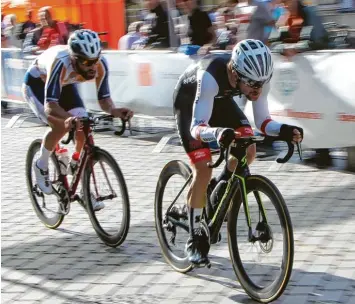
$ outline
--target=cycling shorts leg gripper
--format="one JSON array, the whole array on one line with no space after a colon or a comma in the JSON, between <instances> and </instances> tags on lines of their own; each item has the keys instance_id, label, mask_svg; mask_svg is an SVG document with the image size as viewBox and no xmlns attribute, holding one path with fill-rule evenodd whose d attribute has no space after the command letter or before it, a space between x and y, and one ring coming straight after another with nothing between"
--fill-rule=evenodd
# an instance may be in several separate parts
<instances>
[{"instance_id":1,"label":"cycling shorts leg gripper","mask_svg":"<svg viewBox=\"0 0 355 304\"><path fill-rule=\"evenodd\" d=\"M191 164L195 164L199 162L207 160L210 161L212 157L211 156L211 152L209 148L202 148L204 149L200 149L192 151L188 153L187 153L190 159Z\"/></svg>"},{"instance_id":2,"label":"cycling shorts leg gripper","mask_svg":"<svg viewBox=\"0 0 355 304\"><path fill-rule=\"evenodd\" d=\"M254 134L253 130L252 130L251 126L241 126L234 130L237 132L241 133L241 137L246 137L253 136Z\"/></svg>"},{"instance_id":3,"label":"cycling shorts leg gripper","mask_svg":"<svg viewBox=\"0 0 355 304\"><path fill-rule=\"evenodd\" d=\"M70 114L76 117L88 117L88 114L85 108L83 107L77 107L75 108L74 108L68 111Z\"/></svg>"}]
</instances>

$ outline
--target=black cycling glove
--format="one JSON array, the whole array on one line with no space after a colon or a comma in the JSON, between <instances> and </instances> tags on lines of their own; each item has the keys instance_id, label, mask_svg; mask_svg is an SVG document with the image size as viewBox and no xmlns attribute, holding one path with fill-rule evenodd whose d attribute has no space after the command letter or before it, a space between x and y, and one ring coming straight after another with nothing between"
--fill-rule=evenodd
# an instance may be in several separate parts
<instances>
[{"instance_id":1,"label":"black cycling glove","mask_svg":"<svg viewBox=\"0 0 355 304\"><path fill-rule=\"evenodd\" d=\"M279 135L281 139L287 141L287 142L291 142L293 140L293 136L295 135L293 132L294 129L297 129L300 133L303 140L303 129L299 127L285 124L283 124L280 129L280 131Z\"/></svg>"},{"instance_id":2,"label":"black cycling glove","mask_svg":"<svg viewBox=\"0 0 355 304\"><path fill-rule=\"evenodd\" d=\"M229 128L217 128L216 133L216 138L218 143L221 148L228 148L235 138L235 132L233 129Z\"/></svg>"}]
</instances>

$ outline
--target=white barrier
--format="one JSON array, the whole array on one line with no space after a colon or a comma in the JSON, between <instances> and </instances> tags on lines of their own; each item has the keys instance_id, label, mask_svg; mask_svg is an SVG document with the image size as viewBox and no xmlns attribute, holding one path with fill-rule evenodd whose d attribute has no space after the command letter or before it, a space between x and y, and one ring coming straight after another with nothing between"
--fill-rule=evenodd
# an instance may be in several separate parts
<instances>
[{"instance_id":1,"label":"white barrier","mask_svg":"<svg viewBox=\"0 0 355 304\"><path fill-rule=\"evenodd\" d=\"M349 51L328 51L303 54L295 56L291 62L278 55L274 55L275 69L269 96L269 109L274 119L286 123L298 125L304 128L305 132L304 146L311 148L337 148L355 146L355 78L353 74L355 70L355 50ZM159 116L169 116L173 115L172 104L172 95L179 76L196 58L167 51L105 51L104 55L108 60L110 71L109 80L112 98L117 105L130 107L137 112L148 115ZM92 110L99 110L94 82L79 84L79 89L87 107ZM10 71L5 71L2 76L9 77L12 84L14 78L18 82L18 73L12 69L22 69L29 64L18 64L18 59L4 59L3 63ZM250 121L254 122L250 102L245 106L245 112ZM11 98L14 92L9 97L2 93L2 97ZM11 89L16 89L17 85L12 85Z\"/></svg>"},{"instance_id":2,"label":"white barrier","mask_svg":"<svg viewBox=\"0 0 355 304\"><path fill-rule=\"evenodd\" d=\"M183 54L179 54L168 51L141 51L137 52L117 51L105 52L105 56L108 61L110 71L109 82L111 92L111 96L117 105L123 105L131 107L136 111L148 115L155 115L172 116L172 97L175 86L179 77L187 66L194 60ZM90 108L97 110L99 109L97 102L95 84L93 82L80 84L80 89L82 97Z\"/></svg>"},{"instance_id":3,"label":"white barrier","mask_svg":"<svg viewBox=\"0 0 355 304\"><path fill-rule=\"evenodd\" d=\"M319 52L295 56L291 62L278 55L274 55L275 67L269 98L269 107L272 117L278 121L301 126L305 132L304 145L311 148L335 148L355 146L355 79L354 75L355 67L355 51L345 52ZM245 113L249 119L253 120L250 101L246 106Z\"/></svg>"}]
</instances>

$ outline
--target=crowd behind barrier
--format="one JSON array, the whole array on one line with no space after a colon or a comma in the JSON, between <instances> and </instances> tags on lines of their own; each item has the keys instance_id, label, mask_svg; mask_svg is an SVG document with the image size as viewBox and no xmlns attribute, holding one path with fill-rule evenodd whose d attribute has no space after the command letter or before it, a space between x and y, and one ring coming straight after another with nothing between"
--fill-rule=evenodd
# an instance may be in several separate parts
<instances>
[{"instance_id":1,"label":"crowd behind barrier","mask_svg":"<svg viewBox=\"0 0 355 304\"><path fill-rule=\"evenodd\" d=\"M332 148L355 147L355 103L354 94L355 80L351 72L355 70L355 50L321 51L299 54L289 61L282 56L274 53L275 69L271 84L271 90L269 96L269 108L272 116L279 121L300 126L305 130L304 146L310 148ZM175 85L180 75L191 63L199 58L196 54L191 56L170 51L105 51L104 55L108 62L110 69L109 81L113 100L117 105L130 107L137 112L147 115L156 116L173 116L172 97ZM12 49L2 49L2 100L11 100L22 101L21 88L25 72L35 56L25 56L20 50ZM89 110L100 110L96 97L95 85L93 81L79 84L79 91ZM253 122L251 103L247 102L244 110L249 120ZM236 96L236 103L240 102Z\"/></svg>"}]
</instances>

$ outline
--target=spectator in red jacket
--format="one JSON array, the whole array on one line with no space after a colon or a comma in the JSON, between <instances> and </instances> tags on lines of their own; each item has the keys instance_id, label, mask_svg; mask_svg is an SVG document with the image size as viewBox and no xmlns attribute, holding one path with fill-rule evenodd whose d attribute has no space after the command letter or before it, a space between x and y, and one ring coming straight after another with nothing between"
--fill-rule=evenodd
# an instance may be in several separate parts
<instances>
[{"instance_id":1,"label":"spectator in red jacket","mask_svg":"<svg viewBox=\"0 0 355 304\"><path fill-rule=\"evenodd\" d=\"M35 29L28 33L24 42L24 52L34 52L39 50L43 50L47 49L52 46L61 44L66 45L68 38L68 30L63 22L59 22L53 19L53 11L51 7L47 6L41 8L38 13L38 18L40 21L41 26L39 28Z\"/></svg>"}]
</instances>

